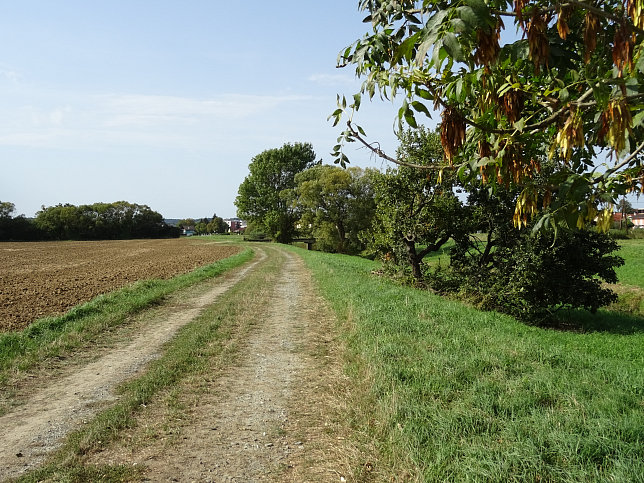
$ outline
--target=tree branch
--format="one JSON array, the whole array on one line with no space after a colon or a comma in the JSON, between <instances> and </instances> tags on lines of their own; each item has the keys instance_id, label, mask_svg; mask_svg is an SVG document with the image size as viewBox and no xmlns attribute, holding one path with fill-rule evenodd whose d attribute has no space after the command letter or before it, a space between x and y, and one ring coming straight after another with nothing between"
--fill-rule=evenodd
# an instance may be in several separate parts
<instances>
[{"instance_id":1,"label":"tree branch","mask_svg":"<svg viewBox=\"0 0 644 483\"><path fill-rule=\"evenodd\" d=\"M383 151L380 148L368 143L352 126L351 121L347 121L347 126L351 136L359 141L367 148L379 157L386 160L401 166L410 168L431 170L438 169L456 169L456 166L434 164L428 165L422 165L403 161L389 156Z\"/></svg>"},{"instance_id":2,"label":"tree branch","mask_svg":"<svg viewBox=\"0 0 644 483\"><path fill-rule=\"evenodd\" d=\"M634 151L624 160L612 168L608 170L605 174L611 174L617 171L627 165L634 160L637 155L644 150L644 141L639 144L635 151Z\"/></svg>"}]
</instances>

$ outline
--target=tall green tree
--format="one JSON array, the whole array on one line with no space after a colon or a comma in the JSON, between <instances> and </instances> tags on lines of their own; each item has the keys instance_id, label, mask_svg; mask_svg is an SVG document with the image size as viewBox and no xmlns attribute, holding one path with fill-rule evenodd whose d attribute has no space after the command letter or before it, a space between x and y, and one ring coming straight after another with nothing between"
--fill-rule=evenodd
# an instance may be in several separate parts
<instances>
[{"instance_id":1,"label":"tall green tree","mask_svg":"<svg viewBox=\"0 0 644 483\"><path fill-rule=\"evenodd\" d=\"M317 165L294 176L296 185L293 191L293 204L300 217L300 225L304 230L308 230L316 240L316 247L321 250L342 253L359 253L365 246L359 238L359 234L370 226L375 206L373 199L373 181L376 171L372 169L365 170L355 167L345 169L328 165Z\"/></svg>"},{"instance_id":2,"label":"tall green tree","mask_svg":"<svg viewBox=\"0 0 644 483\"><path fill-rule=\"evenodd\" d=\"M516 226L525 226L542 207L537 200L545 200L549 224L564 223L574 229L598 218L601 226L607 229L616 198L630 190L644 190L644 103L644 2L640 0L574 1L536 0L358 0L359 9L365 12L370 31L339 54L339 67L352 66L364 83L350 102L340 97L338 109L331 115L337 125L348 114L347 124L334 150L337 162L344 164L349 160L342 149L346 141L359 141L385 159L404 164L409 161L382 152L369 142L364 129L353 121L363 95L401 99L398 119L413 128L418 124L417 115L433 116L433 108L440 112L440 133L446 162L422 169L455 169L461 178L495 187L511 185L520 192L513 216ZM537 176L545 159L549 157L556 167L547 177Z\"/></svg>"},{"instance_id":3,"label":"tall green tree","mask_svg":"<svg viewBox=\"0 0 644 483\"><path fill-rule=\"evenodd\" d=\"M207 226L207 231L210 233L222 234L228 232L229 228L228 224L220 217L214 214Z\"/></svg>"},{"instance_id":4,"label":"tall green tree","mask_svg":"<svg viewBox=\"0 0 644 483\"><path fill-rule=\"evenodd\" d=\"M275 240L281 242L289 242L294 234L297 217L288 198L288 191L295 187L295 174L321 163L315 160L315 154L310 143L284 144L281 148L266 150L253 158L249 166L250 173L240 185L235 203L239 217L261 227Z\"/></svg>"},{"instance_id":5,"label":"tall green tree","mask_svg":"<svg viewBox=\"0 0 644 483\"><path fill-rule=\"evenodd\" d=\"M627 197L622 197L618 204L618 210L620 214L620 230L624 226L628 231L629 225L629 221L627 217L630 214L634 213L635 211L632 205L626 198Z\"/></svg>"}]
</instances>

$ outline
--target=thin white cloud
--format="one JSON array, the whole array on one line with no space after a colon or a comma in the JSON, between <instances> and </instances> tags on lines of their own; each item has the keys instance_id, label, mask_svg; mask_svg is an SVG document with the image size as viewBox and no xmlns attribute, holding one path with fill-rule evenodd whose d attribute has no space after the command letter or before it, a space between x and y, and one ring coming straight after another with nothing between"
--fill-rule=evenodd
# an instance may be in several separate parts
<instances>
[{"instance_id":1,"label":"thin white cloud","mask_svg":"<svg viewBox=\"0 0 644 483\"><path fill-rule=\"evenodd\" d=\"M148 126L158 124L178 123L182 125L200 122L207 118L216 119L244 119L277 108L283 104L299 102L309 100L309 96L290 95L286 96L267 96L232 94L206 99L201 99L171 96L134 95L116 96L111 96L105 99L105 126L111 127L124 126Z\"/></svg>"},{"instance_id":2,"label":"thin white cloud","mask_svg":"<svg viewBox=\"0 0 644 483\"><path fill-rule=\"evenodd\" d=\"M52 92L40 98L38 105L18 103L6 111L6 116L0 120L0 145L63 148L71 148L125 145L130 146L211 146L215 143L225 142L236 135L258 135L260 126L274 126L283 123L285 114L313 101L315 97L304 95L259 95L233 94L202 98L149 95L95 95L64 92Z\"/></svg>"},{"instance_id":3,"label":"thin white cloud","mask_svg":"<svg viewBox=\"0 0 644 483\"><path fill-rule=\"evenodd\" d=\"M314 74L309 76L308 80L317 84L324 86L345 86L354 84L358 83L355 77L347 74Z\"/></svg>"},{"instance_id":4,"label":"thin white cloud","mask_svg":"<svg viewBox=\"0 0 644 483\"><path fill-rule=\"evenodd\" d=\"M20 82L21 78L20 74L14 70L4 68L0 68L0 77L1 77L9 81L13 84L17 84Z\"/></svg>"}]
</instances>

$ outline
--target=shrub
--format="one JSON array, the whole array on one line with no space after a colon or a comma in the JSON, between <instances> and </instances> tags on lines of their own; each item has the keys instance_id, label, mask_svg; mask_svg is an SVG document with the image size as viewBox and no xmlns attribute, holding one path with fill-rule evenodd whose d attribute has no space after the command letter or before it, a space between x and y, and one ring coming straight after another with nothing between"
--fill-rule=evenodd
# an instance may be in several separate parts
<instances>
[{"instance_id":1,"label":"shrub","mask_svg":"<svg viewBox=\"0 0 644 483\"><path fill-rule=\"evenodd\" d=\"M463 260L453 266L449 275L460 277L460 290L464 293L478 301L482 308L497 310L531 322L547 322L557 310L567 308L583 308L594 313L599 308L616 301L617 297L612 291L602 285L602 281L613 283L617 281L615 268L623 264L623 259L610 254L619 248L617 244L609 235L589 230L530 233L525 229L519 237L507 243L498 245L494 251L492 264L483 267L475 263L475 259Z\"/></svg>"}]
</instances>

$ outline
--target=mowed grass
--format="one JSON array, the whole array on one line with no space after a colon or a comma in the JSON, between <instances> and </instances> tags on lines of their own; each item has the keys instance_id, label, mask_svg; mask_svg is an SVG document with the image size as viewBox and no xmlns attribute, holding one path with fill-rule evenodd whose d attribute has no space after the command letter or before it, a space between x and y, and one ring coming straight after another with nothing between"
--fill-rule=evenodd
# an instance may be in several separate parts
<instances>
[{"instance_id":1,"label":"mowed grass","mask_svg":"<svg viewBox=\"0 0 644 483\"><path fill-rule=\"evenodd\" d=\"M644 239L630 239L626 240L619 240L620 248L617 254L625 259L625 264L616 270L619 282L624 284L633 285L644 289Z\"/></svg>"},{"instance_id":2,"label":"mowed grass","mask_svg":"<svg viewBox=\"0 0 644 483\"><path fill-rule=\"evenodd\" d=\"M373 448L376 456L359 472L358 478L380 480L408 478L419 481L638 481L644 479L644 327L636 319L622 320L618 314L603 312L585 327L605 327L595 331L563 332L530 327L502 314L482 312L419 290L403 287L371 273L379 264L358 258L299 251L313 271L322 292L338 314L347 342L350 371L359 397L350 418L365 448Z\"/></svg>"}]
</instances>

